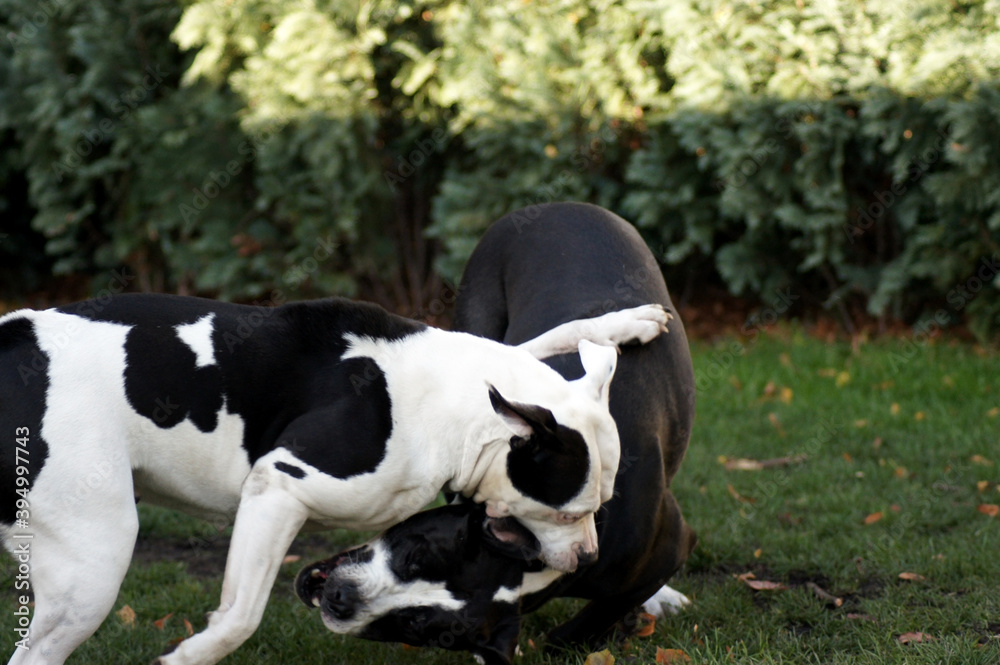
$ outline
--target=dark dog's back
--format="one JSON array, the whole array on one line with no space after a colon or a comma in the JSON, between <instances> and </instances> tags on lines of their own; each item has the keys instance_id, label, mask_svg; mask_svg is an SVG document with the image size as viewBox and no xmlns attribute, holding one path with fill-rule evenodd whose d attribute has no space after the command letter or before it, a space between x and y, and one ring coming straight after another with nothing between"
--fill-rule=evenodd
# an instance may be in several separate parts
<instances>
[{"instance_id":1,"label":"dark dog's back","mask_svg":"<svg viewBox=\"0 0 1000 665\"><path fill-rule=\"evenodd\" d=\"M669 488L688 445L694 414L694 377L685 333L679 318L673 318L666 333L646 346L624 347L610 394L610 410L619 428L622 450L614 497L599 514L600 560L593 566L565 578L525 602L527 612L554 596L570 596L597 600L552 634L556 641L597 641L624 615L659 589L686 559L695 541ZM675 311L655 259L633 226L604 209L587 204L559 203L535 206L504 216L488 230L470 259L462 281L455 322L456 329L516 345L533 338L563 323L649 303L661 303L668 311ZM577 354L568 354L546 361L570 380L583 374Z\"/></svg>"}]
</instances>

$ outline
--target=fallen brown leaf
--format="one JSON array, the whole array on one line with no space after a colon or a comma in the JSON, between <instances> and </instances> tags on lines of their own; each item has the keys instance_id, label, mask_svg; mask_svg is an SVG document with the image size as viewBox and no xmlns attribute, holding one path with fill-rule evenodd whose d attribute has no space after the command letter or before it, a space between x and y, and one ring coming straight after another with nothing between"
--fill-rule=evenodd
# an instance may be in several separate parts
<instances>
[{"instance_id":1,"label":"fallen brown leaf","mask_svg":"<svg viewBox=\"0 0 1000 665\"><path fill-rule=\"evenodd\" d=\"M724 464L726 470L734 470L755 471L801 463L807 460L807 455L803 454L761 460L757 460L745 458L732 458L720 457L720 462Z\"/></svg>"},{"instance_id":2,"label":"fallen brown leaf","mask_svg":"<svg viewBox=\"0 0 1000 665\"><path fill-rule=\"evenodd\" d=\"M795 516L789 512L790 513L782 513L777 516L778 521L785 525L792 526L797 526L803 523L804 518L799 516Z\"/></svg>"},{"instance_id":3,"label":"fallen brown leaf","mask_svg":"<svg viewBox=\"0 0 1000 665\"><path fill-rule=\"evenodd\" d=\"M784 584L763 580L750 580L748 579L743 582L751 588L758 591L773 590L782 590L787 588Z\"/></svg>"},{"instance_id":4,"label":"fallen brown leaf","mask_svg":"<svg viewBox=\"0 0 1000 665\"><path fill-rule=\"evenodd\" d=\"M926 642L932 641L934 639L931 635L921 632L911 632L903 634L898 637L898 641L903 644Z\"/></svg>"},{"instance_id":5,"label":"fallen brown leaf","mask_svg":"<svg viewBox=\"0 0 1000 665\"><path fill-rule=\"evenodd\" d=\"M664 649L657 646L655 661L657 665L676 665L682 663L691 663L691 658L683 650L677 649Z\"/></svg>"},{"instance_id":6,"label":"fallen brown leaf","mask_svg":"<svg viewBox=\"0 0 1000 665\"><path fill-rule=\"evenodd\" d=\"M970 457L970 462L978 465L989 466L993 466L994 464L992 461L979 454L977 454Z\"/></svg>"},{"instance_id":7,"label":"fallen brown leaf","mask_svg":"<svg viewBox=\"0 0 1000 665\"><path fill-rule=\"evenodd\" d=\"M193 627L191 623L188 619L184 618L184 625L186 630L189 637L194 635Z\"/></svg>"},{"instance_id":8,"label":"fallen brown leaf","mask_svg":"<svg viewBox=\"0 0 1000 665\"><path fill-rule=\"evenodd\" d=\"M163 630L167 621L173 616L173 613L170 613L165 616L155 621L154 622L155 627L160 630Z\"/></svg>"},{"instance_id":9,"label":"fallen brown leaf","mask_svg":"<svg viewBox=\"0 0 1000 665\"><path fill-rule=\"evenodd\" d=\"M847 619L852 620L862 620L871 622L876 624L876 620L870 616L862 614L852 613L848 613L846 616Z\"/></svg>"},{"instance_id":10,"label":"fallen brown leaf","mask_svg":"<svg viewBox=\"0 0 1000 665\"><path fill-rule=\"evenodd\" d=\"M911 572L903 572L898 575L898 578L902 580L913 581L921 581L925 579L925 577L919 574Z\"/></svg>"},{"instance_id":11,"label":"fallen brown leaf","mask_svg":"<svg viewBox=\"0 0 1000 665\"><path fill-rule=\"evenodd\" d=\"M635 634L638 637L648 637L655 633L656 623L656 618L653 614L643 613L640 616L641 625Z\"/></svg>"},{"instance_id":12,"label":"fallen brown leaf","mask_svg":"<svg viewBox=\"0 0 1000 665\"><path fill-rule=\"evenodd\" d=\"M997 517L1000 513L1000 506L993 504L981 504L977 507L979 512L986 515L990 517Z\"/></svg>"},{"instance_id":13,"label":"fallen brown leaf","mask_svg":"<svg viewBox=\"0 0 1000 665\"><path fill-rule=\"evenodd\" d=\"M586 659L584 665L614 665L615 659L608 649L602 650L604 651L589 654Z\"/></svg>"},{"instance_id":14,"label":"fallen brown leaf","mask_svg":"<svg viewBox=\"0 0 1000 665\"><path fill-rule=\"evenodd\" d=\"M884 516L883 512L879 511L879 512L872 513L865 517L863 521L864 525L870 525L875 523L881 520Z\"/></svg>"},{"instance_id":15,"label":"fallen brown leaf","mask_svg":"<svg viewBox=\"0 0 1000 665\"><path fill-rule=\"evenodd\" d=\"M768 414L768 419L772 426L774 426L778 433L779 437L785 437L785 432L779 419L776 413L772 412Z\"/></svg>"},{"instance_id":16,"label":"fallen brown leaf","mask_svg":"<svg viewBox=\"0 0 1000 665\"><path fill-rule=\"evenodd\" d=\"M128 605L124 605L116 614L126 627L133 628L136 622L136 612Z\"/></svg>"},{"instance_id":17,"label":"fallen brown leaf","mask_svg":"<svg viewBox=\"0 0 1000 665\"><path fill-rule=\"evenodd\" d=\"M984 480L982 481L978 481L976 485L979 492L985 492L989 489L990 481Z\"/></svg>"},{"instance_id":18,"label":"fallen brown leaf","mask_svg":"<svg viewBox=\"0 0 1000 665\"><path fill-rule=\"evenodd\" d=\"M732 497L738 501L751 504L756 503L756 499L749 497L745 497L739 494L739 492L734 488L732 484L727 484L727 489Z\"/></svg>"},{"instance_id":19,"label":"fallen brown leaf","mask_svg":"<svg viewBox=\"0 0 1000 665\"><path fill-rule=\"evenodd\" d=\"M282 565L293 563L295 563L301 560L301 555L286 555L282 561Z\"/></svg>"}]
</instances>

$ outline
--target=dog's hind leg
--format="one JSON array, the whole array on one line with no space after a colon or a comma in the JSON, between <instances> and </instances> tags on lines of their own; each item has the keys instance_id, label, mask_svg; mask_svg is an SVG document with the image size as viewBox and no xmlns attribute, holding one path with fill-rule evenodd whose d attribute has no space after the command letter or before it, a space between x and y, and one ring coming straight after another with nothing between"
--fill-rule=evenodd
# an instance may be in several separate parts
<instances>
[{"instance_id":1,"label":"dog's hind leg","mask_svg":"<svg viewBox=\"0 0 1000 665\"><path fill-rule=\"evenodd\" d=\"M24 648L18 647L9 661L11 665L61 665L79 645L96 631L113 607L132 555L138 524L130 476L127 467L96 481L100 474L93 476L95 488L84 484L76 487L64 481L59 488L43 472L38 486L29 495L31 518L26 529L16 529L9 534L6 544L29 569L35 607Z\"/></svg>"}]
</instances>

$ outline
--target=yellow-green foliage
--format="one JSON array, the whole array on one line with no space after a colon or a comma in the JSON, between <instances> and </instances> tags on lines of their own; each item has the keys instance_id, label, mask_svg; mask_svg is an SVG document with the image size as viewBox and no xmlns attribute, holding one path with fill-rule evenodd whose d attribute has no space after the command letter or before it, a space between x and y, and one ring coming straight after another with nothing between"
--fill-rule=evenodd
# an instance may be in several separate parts
<instances>
[{"instance_id":1,"label":"yellow-green foliage","mask_svg":"<svg viewBox=\"0 0 1000 665\"><path fill-rule=\"evenodd\" d=\"M776 289L792 287L810 303L850 303L905 320L968 318L985 339L1000 325L997 274L982 266L1000 251L1000 1L778 0L755 2L647 0L475 1L201 0L179 4L165 0L42 0L37 9L17 0L0 0L0 173L8 183L0 195L13 229L40 233L59 273L129 266L147 288L179 289L244 299L365 291L417 308L435 296L432 270L454 279L485 225L516 206L557 199L585 199L609 206L638 224L675 279L718 282L768 302ZM48 265L23 243L6 242L3 256L25 256L13 271L23 277ZM141 99L131 96L152 68L165 74ZM969 279L984 283L971 293Z\"/></svg>"}]
</instances>

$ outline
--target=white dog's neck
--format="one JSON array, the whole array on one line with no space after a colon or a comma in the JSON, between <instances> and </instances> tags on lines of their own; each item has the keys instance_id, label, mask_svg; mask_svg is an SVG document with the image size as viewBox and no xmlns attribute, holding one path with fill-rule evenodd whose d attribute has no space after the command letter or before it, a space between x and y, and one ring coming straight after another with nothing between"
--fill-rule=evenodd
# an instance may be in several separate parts
<instances>
[{"instance_id":1,"label":"white dog's neck","mask_svg":"<svg viewBox=\"0 0 1000 665\"><path fill-rule=\"evenodd\" d=\"M471 497L492 474L490 470L503 469L512 433L494 413L489 398L489 385L493 383L518 399L553 402L563 400L572 388L555 372L525 351L472 335L429 328L425 331L394 341L348 335L349 348L343 357L371 357L384 372L392 401L394 436L404 436L413 443L413 471L434 479L435 486Z\"/></svg>"}]
</instances>

